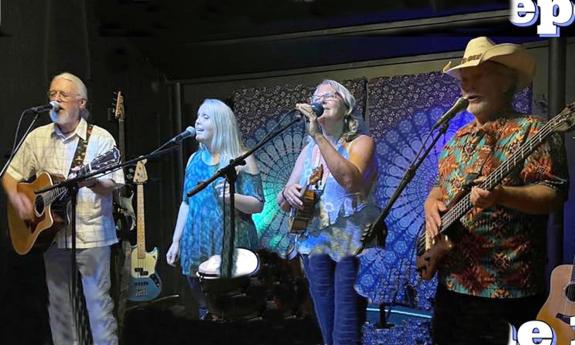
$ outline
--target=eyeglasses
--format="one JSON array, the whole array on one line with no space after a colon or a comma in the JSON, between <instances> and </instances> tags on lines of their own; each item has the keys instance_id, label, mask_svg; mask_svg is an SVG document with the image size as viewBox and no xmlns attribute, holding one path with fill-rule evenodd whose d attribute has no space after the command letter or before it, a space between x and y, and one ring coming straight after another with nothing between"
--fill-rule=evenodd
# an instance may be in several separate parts
<instances>
[{"instance_id":1,"label":"eyeglasses","mask_svg":"<svg viewBox=\"0 0 575 345\"><path fill-rule=\"evenodd\" d=\"M77 96L79 96L79 94L71 93L59 90L49 90L47 93L47 95L49 99L56 99L59 93L60 97L63 101L67 101L72 99Z\"/></svg>"},{"instance_id":2,"label":"eyeglasses","mask_svg":"<svg viewBox=\"0 0 575 345\"><path fill-rule=\"evenodd\" d=\"M320 103L324 101L329 101L337 99L338 94L336 93L324 93L326 94L317 95L313 95L310 99L310 103Z\"/></svg>"}]
</instances>

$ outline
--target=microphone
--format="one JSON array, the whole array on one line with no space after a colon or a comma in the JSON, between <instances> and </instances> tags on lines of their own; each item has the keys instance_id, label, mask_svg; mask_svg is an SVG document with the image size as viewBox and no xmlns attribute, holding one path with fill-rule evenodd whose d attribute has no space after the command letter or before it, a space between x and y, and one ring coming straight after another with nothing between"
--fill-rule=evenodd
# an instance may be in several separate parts
<instances>
[{"instance_id":1,"label":"microphone","mask_svg":"<svg viewBox=\"0 0 575 345\"><path fill-rule=\"evenodd\" d=\"M196 132L195 128L191 126L188 126L185 131L184 131L173 138L168 142L173 143L179 142L189 137L194 136L195 136Z\"/></svg>"},{"instance_id":2,"label":"microphone","mask_svg":"<svg viewBox=\"0 0 575 345\"><path fill-rule=\"evenodd\" d=\"M311 108L313 112L314 112L317 117L319 117L323 114L324 110L324 108L321 103L314 102L312 103L311 104Z\"/></svg>"},{"instance_id":3,"label":"microphone","mask_svg":"<svg viewBox=\"0 0 575 345\"><path fill-rule=\"evenodd\" d=\"M30 108L26 110L26 112L30 112L39 113L48 111L52 111L52 110L56 112L60 110L60 104L56 101L50 101L50 103L48 104L43 105Z\"/></svg>"},{"instance_id":4,"label":"microphone","mask_svg":"<svg viewBox=\"0 0 575 345\"><path fill-rule=\"evenodd\" d=\"M464 97L459 97L452 107L443 114L437 122L436 122L432 128L432 130L434 130L441 126L452 119L456 114L467 107L469 103L468 99Z\"/></svg>"}]
</instances>

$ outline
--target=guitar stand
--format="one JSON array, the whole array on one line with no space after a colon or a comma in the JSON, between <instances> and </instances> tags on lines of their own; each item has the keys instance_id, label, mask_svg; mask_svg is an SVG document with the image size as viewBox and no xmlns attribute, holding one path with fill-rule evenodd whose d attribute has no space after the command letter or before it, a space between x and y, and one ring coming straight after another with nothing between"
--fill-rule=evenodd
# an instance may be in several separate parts
<instances>
[{"instance_id":1,"label":"guitar stand","mask_svg":"<svg viewBox=\"0 0 575 345\"><path fill-rule=\"evenodd\" d=\"M180 294L171 294L173 295L164 296L150 301L144 302L139 302L130 307L126 308L126 312L129 312L133 310L144 309L148 306L157 304L162 302L169 301L173 299L177 299L180 298Z\"/></svg>"}]
</instances>

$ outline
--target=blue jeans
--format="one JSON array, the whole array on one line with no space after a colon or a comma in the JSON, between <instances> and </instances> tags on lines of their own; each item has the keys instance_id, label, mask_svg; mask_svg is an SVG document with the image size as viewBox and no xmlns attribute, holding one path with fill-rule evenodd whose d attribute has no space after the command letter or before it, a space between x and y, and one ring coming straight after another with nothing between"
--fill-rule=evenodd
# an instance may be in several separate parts
<instances>
[{"instance_id":1,"label":"blue jeans","mask_svg":"<svg viewBox=\"0 0 575 345\"><path fill-rule=\"evenodd\" d=\"M361 327L365 319L366 300L355 292L354 287L355 280L358 272L359 262L356 257L346 257L337 262L328 255L302 255L305 274L309 283L309 289L324 342L327 345L350 345L361 344Z\"/></svg>"}]
</instances>

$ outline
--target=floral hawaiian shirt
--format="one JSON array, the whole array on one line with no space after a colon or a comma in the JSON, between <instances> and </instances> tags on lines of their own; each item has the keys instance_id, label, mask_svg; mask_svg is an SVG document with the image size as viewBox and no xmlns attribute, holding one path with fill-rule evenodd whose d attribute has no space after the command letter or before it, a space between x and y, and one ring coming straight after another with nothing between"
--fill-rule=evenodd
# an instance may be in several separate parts
<instances>
[{"instance_id":1,"label":"floral hawaiian shirt","mask_svg":"<svg viewBox=\"0 0 575 345\"><path fill-rule=\"evenodd\" d=\"M544 286L544 268L546 256L546 215L531 215L498 205L479 212L471 211L461 218L461 225L455 232L455 246L445 259L439 271L439 282L452 291L476 296L496 298L517 298L541 293ZM438 185L448 206L470 187L478 177L486 177L515 152L526 140L542 130L544 123L537 117L512 114L479 126L475 121L460 129L447 144L440 155ZM568 186L565 150L562 139L558 134L553 134L524 161L518 163L514 170L502 180L502 185L515 186L543 184L557 190L565 196Z\"/></svg>"}]
</instances>

